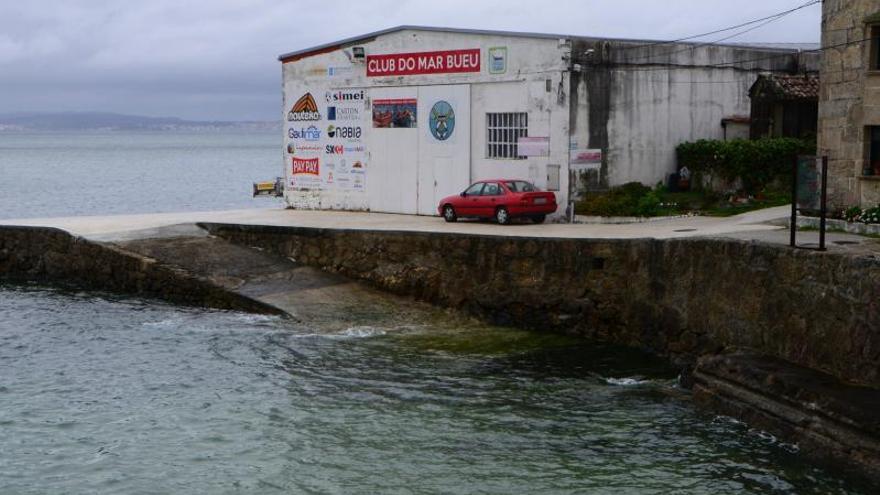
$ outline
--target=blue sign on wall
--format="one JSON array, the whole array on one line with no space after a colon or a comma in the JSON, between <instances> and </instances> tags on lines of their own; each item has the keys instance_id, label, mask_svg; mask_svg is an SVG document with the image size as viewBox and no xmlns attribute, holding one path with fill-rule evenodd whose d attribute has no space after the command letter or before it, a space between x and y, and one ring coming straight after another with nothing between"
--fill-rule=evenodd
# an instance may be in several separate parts
<instances>
[{"instance_id":1,"label":"blue sign on wall","mask_svg":"<svg viewBox=\"0 0 880 495\"><path fill-rule=\"evenodd\" d=\"M443 141L447 139L452 135L455 125L455 115L452 106L447 102L442 100L435 103L430 111L429 120L429 126L432 136L438 140Z\"/></svg>"}]
</instances>

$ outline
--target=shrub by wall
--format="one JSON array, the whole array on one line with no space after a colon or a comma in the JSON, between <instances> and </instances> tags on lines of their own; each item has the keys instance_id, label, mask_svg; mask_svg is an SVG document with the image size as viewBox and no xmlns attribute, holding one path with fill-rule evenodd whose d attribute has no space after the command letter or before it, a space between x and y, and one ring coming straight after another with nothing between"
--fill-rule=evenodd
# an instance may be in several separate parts
<instances>
[{"instance_id":1,"label":"shrub by wall","mask_svg":"<svg viewBox=\"0 0 880 495\"><path fill-rule=\"evenodd\" d=\"M792 138L766 138L757 140L748 140L740 139L727 141L715 140L699 140L695 142L685 142L677 146L678 167L687 167L693 174L717 176L729 181L740 179L746 192L754 195L776 179L787 179L790 175L792 164L797 155L810 155L816 152L815 142Z\"/></svg>"}]
</instances>

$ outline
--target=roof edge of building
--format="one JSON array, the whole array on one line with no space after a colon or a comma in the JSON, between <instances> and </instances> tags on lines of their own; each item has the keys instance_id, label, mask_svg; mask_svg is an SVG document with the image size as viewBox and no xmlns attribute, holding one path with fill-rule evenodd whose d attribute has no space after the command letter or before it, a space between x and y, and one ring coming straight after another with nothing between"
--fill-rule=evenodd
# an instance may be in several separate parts
<instances>
[{"instance_id":1,"label":"roof edge of building","mask_svg":"<svg viewBox=\"0 0 880 495\"><path fill-rule=\"evenodd\" d=\"M684 44L705 45L705 42L676 42L661 40L636 39L586 36L555 33L547 33L459 28L413 25L399 25L396 26L306 48L282 54L277 57L282 63L292 61L327 52L359 42L370 40L383 35L406 30L450 33L549 39L572 39L590 41L606 41L632 43L662 44ZM790 53L799 53L803 49L763 46L759 43L732 43L726 44L718 43L711 45L745 49L754 49Z\"/></svg>"}]
</instances>

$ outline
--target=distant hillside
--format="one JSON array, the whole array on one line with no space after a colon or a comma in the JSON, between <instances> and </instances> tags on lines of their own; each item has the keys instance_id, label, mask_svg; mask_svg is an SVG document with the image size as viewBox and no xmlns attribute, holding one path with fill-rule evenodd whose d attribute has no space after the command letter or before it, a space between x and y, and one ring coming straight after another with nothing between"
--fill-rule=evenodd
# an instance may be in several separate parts
<instances>
[{"instance_id":1,"label":"distant hillside","mask_svg":"<svg viewBox=\"0 0 880 495\"><path fill-rule=\"evenodd\" d=\"M66 112L64 113L26 113L0 114L0 131L62 131L85 130L151 130L160 131L241 129L262 130L280 129L280 123L267 121L192 121L169 117L150 117L97 112Z\"/></svg>"}]
</instances>

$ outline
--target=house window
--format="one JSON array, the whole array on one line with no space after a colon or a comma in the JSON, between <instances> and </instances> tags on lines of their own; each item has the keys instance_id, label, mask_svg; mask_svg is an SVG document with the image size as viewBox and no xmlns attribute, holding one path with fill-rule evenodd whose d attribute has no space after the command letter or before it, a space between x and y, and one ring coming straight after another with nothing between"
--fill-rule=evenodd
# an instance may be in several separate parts
<instances>
[{"instance_id":1,"label":"house window","mask_svg":"<svg viewBox=\"0 0 880 495\"><path fill-rule=\"evenodd\" d=\"M870 52L869 69L875 71L880 70L880 25L873 25L869 27L870 39Z\"/></svg>"},{"instance_id":2,"label":"house window","mask_svg":"<svg viewBox=\"0 0 880 495\"><path fill-rule=\"evenodd\" d=\"M864 171L864 175L880 175L880 126L871 126L867 128L867 140L868 163L867 163Z\"/></svg>"},{"instance_id":3,"label":"house window","mask_svg":"<svg viewBox=\"0 0 880 495\"><path fill-rule=\"evenodd\" d=\"M516 159L525 159L525 156L520 156L517 149L518 138L528 136L528 114L524 112L508 112L504 113L487 113L487 158Z\"/></svg>"}]
</instances>

